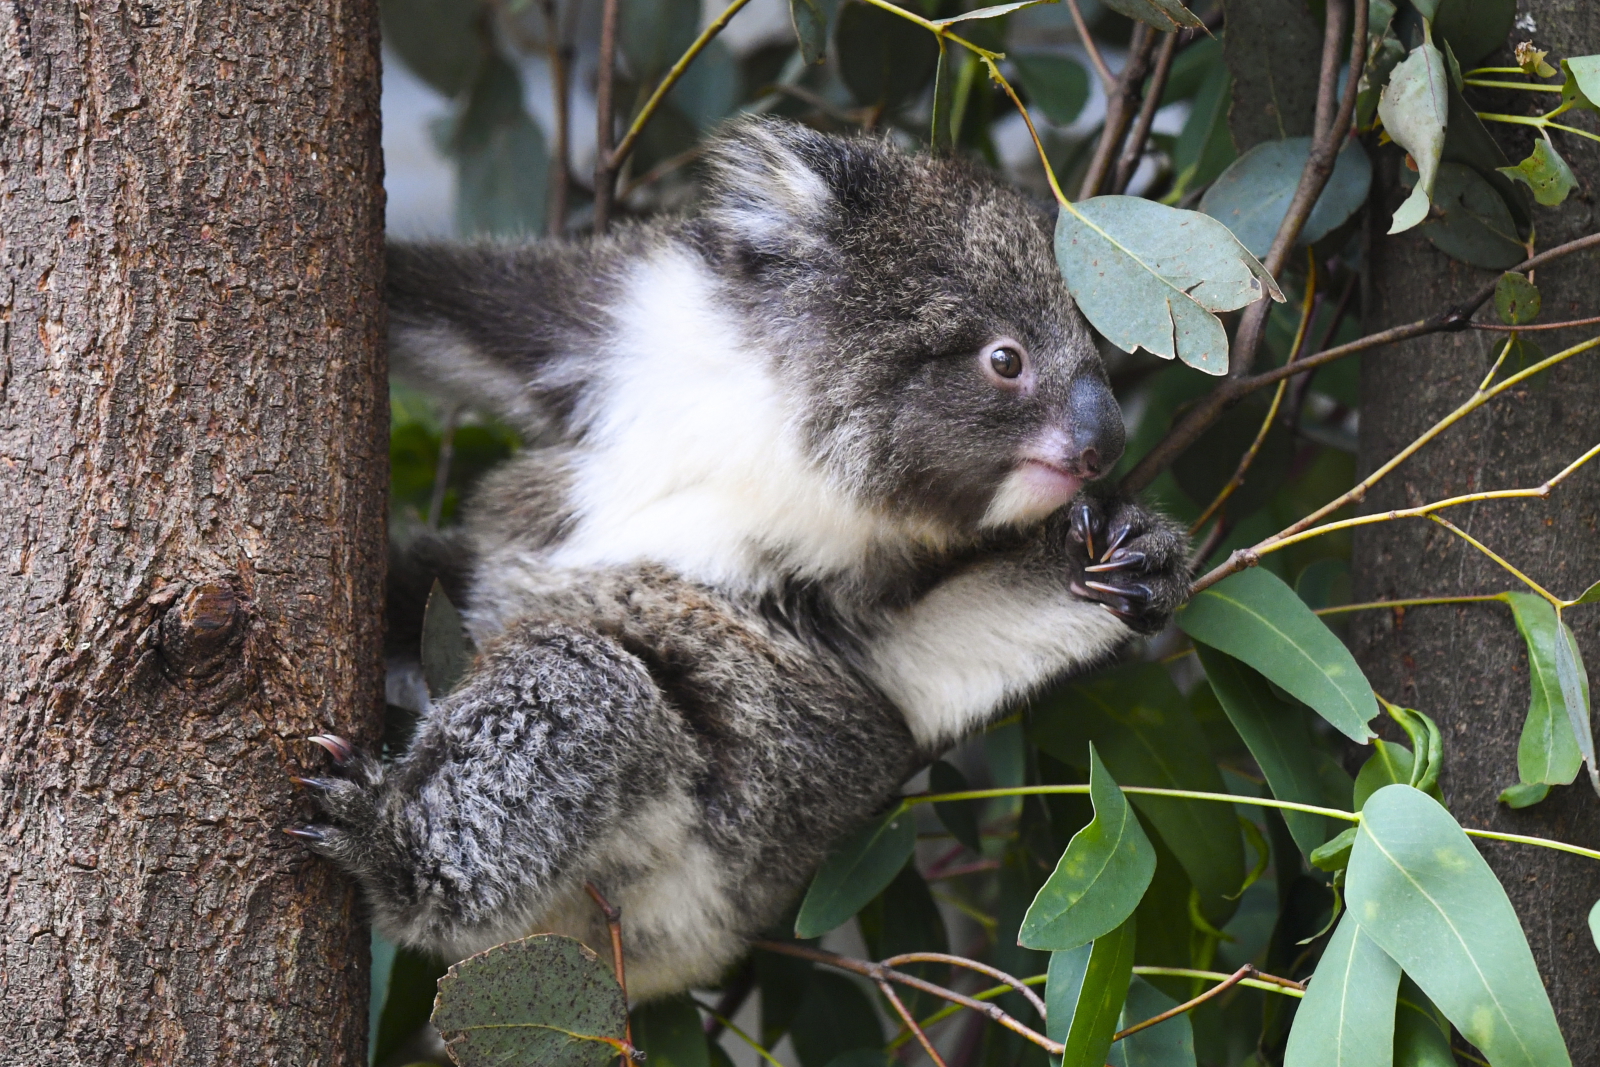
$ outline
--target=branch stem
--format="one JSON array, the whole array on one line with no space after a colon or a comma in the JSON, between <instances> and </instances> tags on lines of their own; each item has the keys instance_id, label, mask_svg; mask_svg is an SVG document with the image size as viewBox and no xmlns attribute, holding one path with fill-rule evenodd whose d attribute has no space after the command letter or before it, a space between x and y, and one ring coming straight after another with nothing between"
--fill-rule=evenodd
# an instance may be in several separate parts
<instances>
[{"instance_id":1,"label":"branch stem","mask_svg":"<svg viewBox=\"0 0 1600 1067\"><path fill-rule=\"evenodd\" d=\"M1317 609L1314 613L1321 616L1368 610L1404 608L1424 606L1462 604L1504 600L1505 594L1491 594L1445 597L1417 598L1375 601Z\"/></svg>"},{"instance_id":2,"label":"branch stem","mask_svg":"<svg viewBox=\"0 0 1600 1067\"><path fill-rule=\"evenodd\" d=\"M1247 963L1215 985L1201 994L1158 1015L1135 1024L1116 1033L1112 1039L1113 1043L1184 1013L1217 996L1248 978L1258 973L1254 965Z\"/></svg>"},{"instance_id":3,"label":"branch stem","mask_svg":"<svg viewBox=\"0 0 1600 1067\"><path fill-rule=\"evenodd\" d=\"M1472 323L1471 328L1483 330L1516 332L1539 331L1561 329L1589 325L1600 324L1600 315L1582 319L1551 323L1511 326L1495 323Z\"/></svg>"},{"instance_id":4,"label":"branch stem","mask_svg":"<svg viewBox=\"0 0 1600 1067\"><path fill-rule=\"evenodd\" d=\"M1139 112L1118 159L1111 191L1120 194L1125 192L1143 157L1155 116L1168 79L1181 34L1176 30L1164 35L1145 93Z\"/></svg>"},{"instance_id":5,"label":"branch stem","mask_svg":"<svg viewBox=\"0 0 1600 1067\"><path fill-rule=\"evenodd\" d=\"M614 196L615 170L612 164L612 147L614 135L614 81L619 11L619 0L603 0L596 95L597 126L596 154L593 184L594 232L603 235L608 229Z\"/></svg>"},{"instance_id":6,"label":"branch stem","mask_svg":"<svg viewBox=\"0 0 1600 1067\"><path fill-rule=\"evenodd\" d=\"M1359 821L1359 816L1350 812L1275 799L1154 787L1120 786L1125 794L1189 799L1248 805L1298 811L1353 822ZM1001 797L1033 795L1088 795L1089 784L1062 784L972 790L942 794L920 794L904 797L902 803L908 806L926 803L991 799Z\"/></svg>"},{"instance_id":7,"label":"branch stem","mask_svg":"<svg viewBox=\"0 0 1600 1067\"><path fill-rule=\"evenodd\" d=\"M1139 89L1149 69L1150 56L1155 44L1156 31L1144 22L1138 22L1135 26L1124 65L1107 97L1107 109L1102 129L1089 167L1079 188L1078 199L1083 200L1097 195L1109 174L1124 136L1133 117L1135 105L1139 98Z\"/></svg>"},{"instance_id":8,"label":"branch stem","mask_svg":"<svg viewBox=\"0 0 1600 1067\"><path fill-rule=\"evenodd\" d=\"M1089 30L1080 8L1078 0L1066 0L1078 35L1101 82L1102 87L1108 94L1115 84L1115 77L1109 69L1098 46Z\"/></svg>"}]
</instances>

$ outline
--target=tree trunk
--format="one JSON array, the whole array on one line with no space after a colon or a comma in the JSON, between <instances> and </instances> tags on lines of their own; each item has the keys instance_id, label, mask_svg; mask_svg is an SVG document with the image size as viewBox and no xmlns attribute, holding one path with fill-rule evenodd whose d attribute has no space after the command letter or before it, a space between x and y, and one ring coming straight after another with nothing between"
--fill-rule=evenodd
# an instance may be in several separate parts
<instances>
[{"instance_id":1,"label":"tree trunk","mask_svg":"<svg viewBox=\"0 0 1600 1067\"><path fill-rule=\"evenodd\" d=\"M192 0L162 4L23 0L0 6L0 613L0 799L0 937L0 1061L22 1064L364 1064L367 937L351 887L280 830L310 813L286 775L324 763L303 737L330 728L367 741L379 725L387 415L382 341L378 30L372 1Z\"/></svg>"},{"instance_id":2,"label":"tree trunk","mask_svg":"<svg viewBox=\"0 0 1600 1067\"><path fill-rule=\"evenodd\" d=\"M1584 775L1533 807L1516 812L1497 803L1497 793L1517 780L1516 746L1530 697L1527 655L1506 608L1496 603L1363 613L1351 628L1358 656L1379 693L1433 715L1445 734L1444 792L1451 811L1466 825L1600 846L1600 803ZM1505 393L1412 458L1373 493L1365 507L1372 512L1488 489L1537 486L1600 440L1600 357L1590 352L1546 373L1547 380ZM1600 956L1584 921L1600 893L1600 863L1539 848L1479 842L1518 910L1576 1064L1600 1063ZM1472 394L1506 335L1466 331L1424 338L1368 355L1362 367L1361 466L1368 472ZM1600 577L1600 467L1590 465L1559 487L1549 499L1478 504L1453 510L1451 520L1558 595L1572 597ZM1421 519L1365 527L1355 536L1354 567L1356 600L1473 594L1524 588L1513 577L1443 528ZM1384 328L1448 306L1494 276L1449 259L1416 234L1382 235L1403 194L1396 183L1399 152L1389 148L1379 158L1388 196L1373 220L1367 328ZM1535 208L1540 250L1596 231L1595 195L1600 194L1600 144L1557 134L1559 149L1579 176L1580 188L1559 209ZM1586 0L1522 0L1518 9L1535 20L1534 31L1514 30L1513 42L1530 39L1556 57L1600 52L1600 7ZM1571 256L1537 272L1545 322L1596 315L1600 255ZM1582 606L1566 612L1591 670L1600 665L1600 609ZM1529 334L1548 355L1593 335L1592 328ZM1531 150L1531 138L1495 125L1493 131L1515 162ZM1493 110L1538 113L1550 100L1520 92ZM1484 61L1495 66L1513 63L1507 50Z\"/></svg>"}]
</instances>

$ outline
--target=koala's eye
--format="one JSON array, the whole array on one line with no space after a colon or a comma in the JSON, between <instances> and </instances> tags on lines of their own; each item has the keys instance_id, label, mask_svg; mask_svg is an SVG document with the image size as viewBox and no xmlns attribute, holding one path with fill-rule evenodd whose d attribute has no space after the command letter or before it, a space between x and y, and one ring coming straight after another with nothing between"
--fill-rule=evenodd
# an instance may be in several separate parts
<instances>
[{"instance_id":1,"label":"koala's eye","mask_svg":"<svg viewBox=\"0 0 1600 1067\"><path fill-rule=\"evenodd\" d=\"M1002 346L994 349L989 356L990 366L995 373L1004 378L1011 379L1016 378L1021 372L1023 368L1023 358L1021 353L1018 349L1006 346Z\"/></svg>"}]
</instances>

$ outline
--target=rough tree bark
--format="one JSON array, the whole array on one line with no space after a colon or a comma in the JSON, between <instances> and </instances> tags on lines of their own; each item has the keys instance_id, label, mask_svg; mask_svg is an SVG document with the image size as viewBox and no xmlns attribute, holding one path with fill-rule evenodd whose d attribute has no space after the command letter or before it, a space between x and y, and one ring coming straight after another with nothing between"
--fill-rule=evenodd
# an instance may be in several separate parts
<instances>
[{"instance_id":1,"label":"rough tree bark","mask_svg":"<svg viewBox=\"0 0 1600 1067\"><path fill-rule=\"evenodd\" d=\"M310 812L285 775L321 763L303 737L330 728L370 738L379 718L387 412L383 389L378 33L372 0L195 0L154 5L91 0L21 0L0 5L0 520L0 938L0 1061L22 1064L364 1064L366 937L350 887L280 830Z\"/></svg>"},{"instance_id":2,"label":"rough tree bark","mask_svg":"<svg viewBox=\"0 0 1600 1067\"><path fill-rule=\"evenodd\" d=\"M1507 610L1501 605L1478 604L1365 614L1352 628L1359 658L1379 692L1433 715L1446 733L1443 789L1452 812L1467 826L1551 837L1600 847L1600 802L1584 777L1531 808L1515 812L1495 802L1500 790L1516 781L1516 744L1529 700L1527 657ZM1600 358L1588 353L1548 373L1548 381L1509 393L1412 459L1375 492L1365 507L1374 511L1487 489L1536 486L1600 440ZM1600 957L1583 920L1600 893L1600 863L1546 850L1488 843L1482 849L1517 906L1576 1064L1600 1063ZM1368 471L1470 395L1489 367L1497 337L1476 331L1431 336L1370 355L1362 367L1361 464ZM1453 512L1452 520L1560 596L1571 597L1600 577L1600 467L1589 466L1565 483L1548 501L1472 505ZM1434 523L1414 521L1367 527L1356 536L1354 563L1357 600L1492 592L1519 587L1516 580ZM1369 329L1384 328L1449 305L1494 275L1452 261L1415 234L1383 237L1390 213L1379 212L1372 243ZM1565 136L1559 144L1582 186L1560 209L1535 208L1541 250L1600 229L1600 144ZM1562 57L1600 52L1600 7L1587 0L1523 0L1517 7L1536 27L1512 33ZM1545 322L1600 314L1600 255L1575 256L1538 272ZM1591 670L1600 667L1600 610L1584 606L1567 612ZM1548 355L1594 334L1590 329L1531 334ZM1392 149L1378 170L1387 176L1390 212L1403 196L1395 184L1398 155ZM1534 113L1549 101L1519 92L1494 108ZM1527 156L1532 140L1492 128L1514 160ZM1512 63L1507 51L1485 62Z\"/></svg>"}]
</instances>

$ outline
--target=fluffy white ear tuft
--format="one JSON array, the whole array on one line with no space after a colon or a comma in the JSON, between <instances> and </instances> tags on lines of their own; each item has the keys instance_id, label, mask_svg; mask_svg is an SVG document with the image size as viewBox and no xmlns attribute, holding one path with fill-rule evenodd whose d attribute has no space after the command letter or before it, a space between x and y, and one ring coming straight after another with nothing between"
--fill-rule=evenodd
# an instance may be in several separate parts
<instances>
[{"instance_id":1,"label":"fluffy white ear tuft","mask_svg":"<svg viewBox=\"0 0 1600 1067\"><path fill-rule=\"evenodd\" d=\"M795 242L817 237L834 196L824 175L836 165L840 147L835 139L794 123L750 117L731 122L708 146L707 160L709 169L707 214L757 252L778 253L794 248Z\"/></svg>"}]
</instances>

